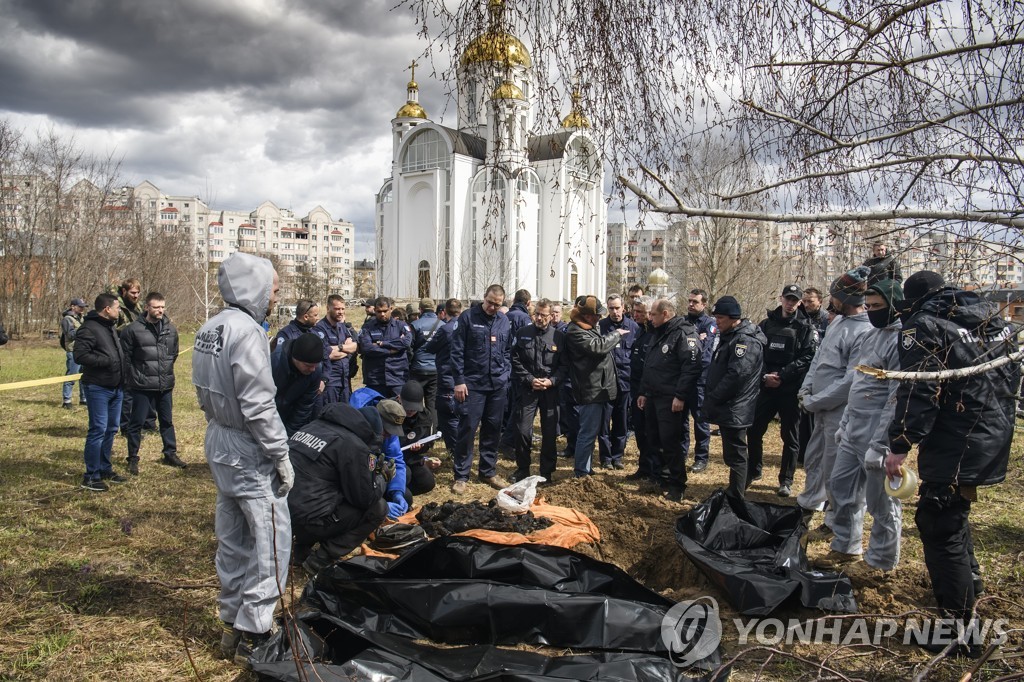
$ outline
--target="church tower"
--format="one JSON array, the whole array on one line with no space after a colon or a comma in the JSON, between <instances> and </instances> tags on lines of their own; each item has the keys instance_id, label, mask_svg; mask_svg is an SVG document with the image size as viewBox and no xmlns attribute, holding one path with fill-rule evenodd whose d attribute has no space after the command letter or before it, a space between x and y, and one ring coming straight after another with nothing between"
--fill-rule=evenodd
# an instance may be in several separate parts
<instances>
[{"instance_id":1,"label":"church tower","mask_svg":"<svg viewBox=\"0 0 1024 682\"><path fill-rule=\"evenodd\" d=\"M404 138L415 127L428 119L427 113L418 101L418 85L415 79L415 69L418 65L414 59L409 66L411 73L411 78L407 85L407 102L397 112L395 117L392 121L393 137L393 160L397 162L399 149Z\"/></svg>"}]
</instances>

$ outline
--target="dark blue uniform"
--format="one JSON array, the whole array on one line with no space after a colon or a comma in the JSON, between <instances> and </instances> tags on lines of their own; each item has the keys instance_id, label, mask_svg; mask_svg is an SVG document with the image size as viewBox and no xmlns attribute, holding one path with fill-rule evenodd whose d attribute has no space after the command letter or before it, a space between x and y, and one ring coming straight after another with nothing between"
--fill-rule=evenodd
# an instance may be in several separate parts
<instances>
[{"instance_id":1,"label":"dark blue uniform","mask_svg":"<svg viewBox=\"0 0 1024 682\"><path fill-rule=\"evenodd\" d=\"M454 385L450 358L452 333L458 322L453 319L446 322L437 329L424 347L425 352L433 353L438 382L436 398L434 404L438 428L442 434L447 451L454 451L457 436L458 418L454 398Z\"/></svg>"},{"instance_id":2,"label":"dark blue uniform","mask_svg":"<svg viewBox=\"0 0 1024 682\"><path fill-rule=\"evenodd\" d=\"M443 323L434 312L426 311L416 320L411 323L413 334L413 356L410 368L410 377L421 384L424 394L424 411L429 423L431 432L437 421L435 403L437 393L438 377L434 353L426 350L426 345L431 339Z\"/></svg>"},{"instance_id":3,"label":"dark blue uniform","mask_svg":"<svg viewBox=\"0 0 1024 682\"><path fill-rule=\"evenodd\" d=\"M409 352L413 338L412 331L405 322L391 317L387 323L381 323L375 318L365 321L358 338L359 351L363 356L363 371L364 385L371 388L387 398L397 395L408 378L409 370Z\"/></svg>"},{"instance_id":4,"label":"dark blue uniform","mask_svg":"<svg viewBox=\"0 0 1024 682\"><path fill-rule=\"evenodd\" d=\"M519 386L514 380L509 383L500 444L501 448L515 449L518 437L518 429L516 415L517 411ZM526 305L522 303L514 303L506 314L509 320L513 338L519 330L532 324L532 318Z\"/></svg>"},{"instance_id":5,"label":"dark blue uniform","mask_svg":"<svg viewBox=\"0 0 1024 682\"><path fill-rule=\"evenodd\" d=\"M517 465L516 481L529 476L530 470L533 426L535 414L540 410L542 443L539 462L540 474L550 481L556 466L556 445L559 397L558 392L565 370L560 358L565 336L551 325L542 330L533 324L516 331L512 353L513 382L516 386L517 404L514 412L516 416L517 438L515 453ZM533 390L533 379L550 379L553 385L543 390Z\"/></svg>"},{"instance_id":6,"label":"dark blue uniform","mask_svg":"<svg viewBox=\"0 0 1024 682\"><path fill-rule=\"evenodd\" d=\"M579 409L572 392L572 383L567 371L565 377L559 388L559 434L566 436L566 449L562 456L574 457L575 446L579 428ZM567 332L568 322L555 322L555 328L563 334Z\"/></svg>"},{"instance_id":7,"label":"dark blue uniform","mask_svg":"<svg viewBox=\"0 0 1024 682\"><path fill-rule=\"evenodd\" d=\"M275 337L272 345L272 349L276 349L286 341L296 338L305 333L310 333L314 327L302 324L293 319L285 327L281 328Z\"/></svg>"},{"instance_id":8,"label":"dark blue uniform","mask_svg":"<svg viewBox=\"0 0 1024 682\"><path fill-rule=\"evenodd\" d=\"M351 389L349 377L349 359L348 355L338 360L330 360L331 346L342 346L350 336L348 329L343 322L334 324L326 317L317 322L312 331L317 334L325 344L325 358L323 363L325 387L324 392L317 398L317 415L328 404L339 402L347 403L351 394Z\"/></svg>"},{"instance_id":9,"label":"dark blue uniform","mask_svg":"<svg viewBox=\"0 0 1024 682\"><path fill-rule=\"evenodd\" d=\"M631 401L631 381L630 360L633 346L639 333L639 326L630 318L625 318L619 323L613 323L609 317L600 320L598 326L602 336L622 327L633 333L622 336L618 347L611 352L616 367L618 392L615 400L605 404L598 441L601 466L620 468L628 433L627 426Z\"/></svg>"},{"instance_id":10,"label":"dark blue uniform","mask_svg":"<svg viewBox=\"0 0 1024 682\"><path fill-rule=\"evenodd\" d=\"M708 462L711 433L711 425L700 416L700 408L703 403L705 389L708 372L713 354L717 346L719 332L713 316L703 312L696 317L687 315L687 319L696 327L700 342L702 365L703 369L697 384L696 402L688 401L684 413L684 419L693 419L694 448L694 463ZM684 453L689 451L689 434L687 431Z\"/></svg>"},{"instance_id":11,"label":"dark blue uniform","mask_svg":"<svg viewBox=\"0 0 1024 682\"><path fill-rule=\"evenodd\" d=\"M276 407L289 436L314 419L314 407L322 375L322 366L317 366L316 370L308 375L304 375L296 369L291 357L291 349L294 339L289 339L276 347L271 357L272 374L277 391L275 398Z\"/></svg>"},{"instance_id":12,"label":"dark blue uniform","mask_svg":"<svg viewBox=\"0 0 1024 682\"><path fill-rule=\"evenodd\" d=\"M482 305L477 304L461 314L453 330L451 342L451 363L454 386L465 384L468 390L467 399L455 406L460 417L455 452L455 481L468 480L473 457L473 441L478 425L480 428L480 455L479 474L481 478L490 478L496 474L497 448L510 374L511 327L508 318L499 311L492 317L483 312Z\"/></svg>"}]
</instances>

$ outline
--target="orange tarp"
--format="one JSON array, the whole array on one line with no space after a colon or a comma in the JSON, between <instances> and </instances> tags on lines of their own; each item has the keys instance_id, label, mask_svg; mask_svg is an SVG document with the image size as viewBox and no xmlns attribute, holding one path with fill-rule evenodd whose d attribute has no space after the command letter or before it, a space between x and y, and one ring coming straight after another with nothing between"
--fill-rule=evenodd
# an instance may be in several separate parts
<instances>
[{"instance_id":1,"label":"orange tarp","mask_svg":"<svg viewBox=\"0 0 1024 682\"><path fill-rule=\"evenodd\" d=\"M543 499L532 504L530 510L536 517L544 517L553 522L550 527L526 535L515 533L476 529L465 531L454 535L473 537L498 544L511 545L530 543L552 545L570 549L580 543L600 542L600 533L597 527L587 516L575 509L546 504ZM408 512L398 519L396 523L419 524L416 518L419 508ZM367 542L362 547L363 553L370 556L393 557L398 555L380 552L371 548Z\"/></svg>"}]
</instances>

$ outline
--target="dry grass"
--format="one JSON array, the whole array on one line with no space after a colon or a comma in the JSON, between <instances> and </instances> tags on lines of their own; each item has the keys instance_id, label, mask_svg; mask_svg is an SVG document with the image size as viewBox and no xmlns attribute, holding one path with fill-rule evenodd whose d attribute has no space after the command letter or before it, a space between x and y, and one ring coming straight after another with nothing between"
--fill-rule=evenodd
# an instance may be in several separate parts
<instances>
[{"instance_id":1,"label":"dry grass","mask_svg":"<svg viewBox=\"0 0 1024 682\"><path fill-rule=\"evenodd\" d=\"M143 441L141 476L102 495L81 491L82 447L86 431L86 409L60 410L60 385L0 393L4 418L0 422L0 649L0 680L247 680L231 662L215 659L219 630L216 607L213 518L215 491L202 453L203 421L189 383L190 358L187 353L179 362L175 414L180 456L191 465L184 472L159 465L160 438L152 436ZM684 508L641 495L616 472L602 474L586 485L561 482L547 493L556 504L578 503L599 525L605 537L600 547L587 550L616 563L653 587L678 598L712 588L685 560L671 539L671 523ZM990 593L1023 604L1021 554L1024 547L1024 521L1020 512L1022 495L1021 448L1016 447L1010 482L986 491L974 514L976 543ZM899 596L862 591L857 595L866 609L893 613L909 604L928 607L932 602L912 519L913 505L907 505L903 562L899 574ZM0 383L63 374L63 353L54 343L15 342L0 350ZM698 500L725 480L725 469L713 456L714 465L691 485L687 496ZM843 663L872 679L900 679L921 657L887 673L860 659ZM807 674L806 668L776 657L761 679L788 680ZM767 457L764 485L755 486L753 498L773 501L776 458ZM1021 666L1020 659L987 665L979 679L991 679ZM447 500L451 473L442 473L437 490L418 501ZM743 664L735 679L754 679L766 654ZM965 667L942 664L938 679L956 679ZM991 609L1011 614L1019 628L1023 623L1019 609L995 602ZM118 437L114 449L115 466L122 470L126 444ZM492 495L488 488L473 483L471 492L484 500ZM643 542L633 542L637 528L648 529ZM299 590L304 580L296 576L291 585ZM798 618L816 617L817 613L801 611ZM808 652L820 660L830 652ZM506 476L513 467L501 463Z\"/></svg>"}]
</instances>

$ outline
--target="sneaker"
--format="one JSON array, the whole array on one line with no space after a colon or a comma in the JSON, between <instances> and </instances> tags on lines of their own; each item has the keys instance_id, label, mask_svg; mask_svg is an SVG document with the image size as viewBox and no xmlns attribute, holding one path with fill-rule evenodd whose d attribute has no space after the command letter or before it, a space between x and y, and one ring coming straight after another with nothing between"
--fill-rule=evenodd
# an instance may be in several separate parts
<instances>
[{"instance_id":1,"label":"sneaker","mask_svg":"<svg viewBox=\"0 0 1024 682\"><path fill-rule=\"evenodd\" d=\"M221 659L229 660L233 658L242 636L242 632L234 628L232 623L222 623L222 630L219 651Z\"/></svg>"},{"instance_id":2,"label":"sneaker","mask_svg":"<svg viewBox=\"0 0 1024 682\"><path fill-rule=\"evenodd\" d=\"M66 410L72 410L73 406L71 402L64 402L61 407Z\"/></svg>"},{"instance_id":3,"label":"sneaker","mask_svg":"<svg viewBox=\"0 0 1024 682\"><path fill-rule=\"evenodd\" d=\"M128 460L127 469L129 474L133 476L138 476L139 474L138 458Z\"/></svg>"},{"instance_id":4,"label":"sneaker","mask_svg":"<svg viewBox=\"0 0 1024 682\"><path fill-rule=\"evenodd\" d=\"M105 492L109 490L108 486L100 479L95 479L83 478L80 488L94 492Z\"/></svg>"},{"instance_id":5,"label":"sneaker","mask_svg":"<svg viewBox=\"0 0 1024 682\"><path fill-rule=\"evenodd\" d=\"M790 485L782 484L784 485L780 485L777 491L777 496L785 498L791 496L792 492Z\"/></svg>"},{"instance_id":6,"label":"sneaker","mask_svg":"<svg viewBox=\"0 0 1024 682\"><path fill-rule=\"evenodd\" d=\"M101 479L113 483L125 483L129 480L126 478L121 476L115 472L112 471L105 474L101 474Z\"/></svg>"},{"instance_id":7,"label":"sneaker","mask_svg":"<svg viewBox=\"0 0 1024 682\"><path fill-rule=\"evenodd\" d=\"M683 488L670 487L664 494L664 499L670 502L681 503L683 499L684 492Z\"/></svg>"},{"instance_id":8,"label":"sneaker","mask_svg":"<svg viewBox=\"0 0 1024 682\"><path fill-rule=\"evenodd\" d=\"M479 476L479 481L497 490L503 489L509 486L509 483L504 478L497 474L489 477Z\"/></svg>"},{"instance_id":9,"label":"sneaker","mask_svg":"<svg viewBox=\"0 0 1024 682\"><path fill-rule=\"evenodd\" d=\"M87 401L85 400L80 400L78 405L87 406Z\"/></svg>"},{"instance_id":10,"label":"sneaker","mask_svg":"<svg viewBox=\"0 0 1024 682\"><path fill-rule=\"evenodd\" d=\"M612 468L616 470L622 470L624 469L624 465L621 460L614 460L612 463Z\"/></svg>"},{"instance_id":11,"label":"sneaker","mask_svg":"<svg viewBox=\"0 0 1024 682\"><path fill-rule=\"evenodd\" d=\"M813 562L816 568L837 571L842 570L851 565L862 561L861 555L857 554L850 554L834 550L830 550L825 556Z\"/></svg>"},{"instance_id":12,"label":"sneaker","mask_svg":"<svg viewBox=\"0 0 1024 682\"><path fill-rule=\"evenodd\" d=\"M511 481L514 483L522 480L530 476L529 470L516 470L511 477Z\"/></svg>"},{"instance_id":13,"label":"sneaker","mask_svg":"<svg viewBox=\"0 0 1024 682\"><path fill-rule=\"evenodd\" d=\"M720 437L721 435L720 429L716 428L710 432L710 436Z\"/></svg>"},{"instance_id":14,"label":"sneaker","mask_svg":"<svg viewBox=\"0 0 1024 682\"><path fill-rule=\"evenodd\" d=\"M249 660L255 650L269 640L270 636L270 632L256 634L256 633L241 632L240 640L235 650L234 659L235 664L241 666L247 670L252 670L252 666Z\"/></svg>"},{"instance_id":15,"label":"sneaker","mask_svg":"<svg viewBox=\"0 0 1024 682\"><path fill-rule=\"evenodd\" d=\"M467 487L467 481L463 480L456 480L451 486L451 491L453 494L460 495L465 494Z\"/></svg>"},{"instance_id":16,"label":"sneaker","mask_svg":"<svg viewBox=\"0 0 1024 682\"><path fill-rule=\"evenodd\" d=\"M750 482L760 481L763 477L762 473L759 472L750 477Z\"/></svg>"},{"instance_id":17,"label":"sneaker","mask_svg":"<svg viewBox=\"0 0 1024 682\"><path fill-rule=\"evenodd\" d=\"M691 473L698 473L702 472L706 470L708 466L708 460L697 460L690 468Z\"/></svg>"},{"instance_id":18,"label":"sneaker","mask_svg":"<svg viewBox=\"0 0 1024 682\"><path fill-rule=\"evenodd\" d=\"M598 464L598 468L603 469L611 469L612 467L612 462L609 460L603 460Z\"/></svg>"},{"instance_id":19,"label":"sneaker","mask_svg":"<svg viewBox=\"0 0 1024 682\"><path fill-rule=\"evenodd\" d=\"M165 455L161 461L162 464L173 467L183 469L187 468L187 464L179 458L176 454L172 453L173 454Z\"/></svg>"}]
</instances>

